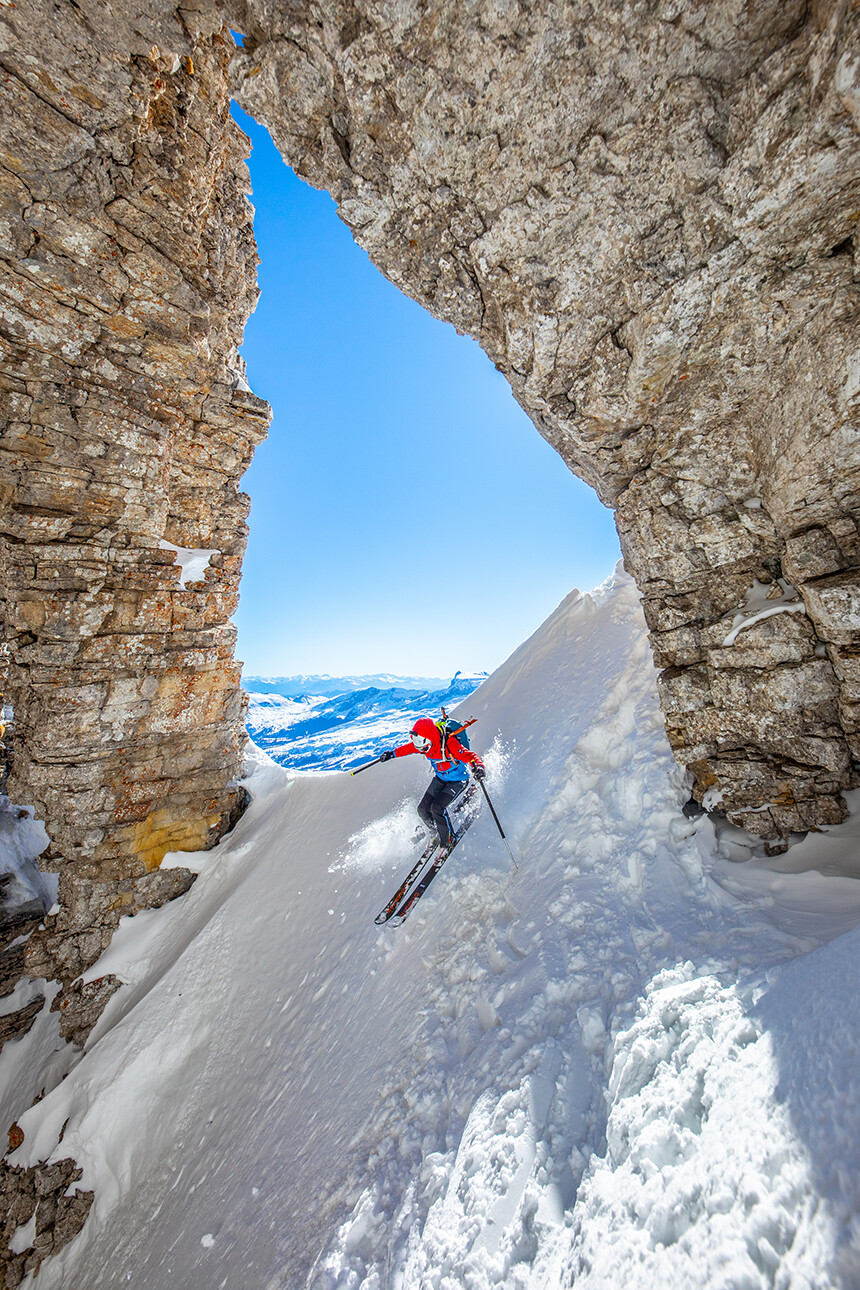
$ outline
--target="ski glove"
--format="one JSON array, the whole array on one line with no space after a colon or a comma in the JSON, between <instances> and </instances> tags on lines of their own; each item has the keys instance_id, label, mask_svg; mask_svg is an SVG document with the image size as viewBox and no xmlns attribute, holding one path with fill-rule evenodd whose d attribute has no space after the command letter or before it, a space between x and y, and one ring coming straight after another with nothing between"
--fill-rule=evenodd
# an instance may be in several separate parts
<instances>
[{"instance_id":1,"label":"ski glove","mask_svg":"<svg viewBox=\"0 0 860 1290\"><path fill-rule=\"evenodd\" d=\"M472 769L475 780L480 781L484 779L486 774L485 766L474 763Z\"/></svg>"},{"instance_id":2,"label":"ski glove","mask_svg":"<svg viewBox=\"0 0 860 1290\"><path fill-rule=\"evenodd\" d=\"M379 760L383 762L394 758L395 754L392 750L387 750L381 754Z\"/></svg>"}]
</instances>

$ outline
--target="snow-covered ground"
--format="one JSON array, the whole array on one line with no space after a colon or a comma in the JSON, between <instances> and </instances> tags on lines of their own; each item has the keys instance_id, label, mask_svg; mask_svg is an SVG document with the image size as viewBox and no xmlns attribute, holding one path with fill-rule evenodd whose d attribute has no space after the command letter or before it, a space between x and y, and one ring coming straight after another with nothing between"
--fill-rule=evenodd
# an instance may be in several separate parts
<instances>
[{"instance_id":1,"label":"snow-covered ground","mask_svg":"<svg viewBox=\"0 0 860 1290\"><path fill-rule=\"evenodd\" d=\"M372 922L406 868L414 804L428 777L418 757L384 764L358 777L334 773L290 776L257 751L248 758L253 807L215 851L197 857L201 876L185 898L125 922L91 977L115 971L128 983L111 1000L79 1063L31 1109L13 1107L26 1136L12 1162L75 1155L97 1197L84 1232L40 1273L39 1287L217 1290L468 1290L572 1287L748 1290L860 1286L860 1012L855 965L860 943L860 882L750 856L737 837L680 814L688 790L666 744L640 606L632 583L622 573L592 596L573 595L467 702L480 719L471 742L487 756L489 787L520 861L514 872L489 815L482 815L409 921L396 931ZM805 844L805 863L837 867L835 856L856 856L857 828L850 824ZM0 1078L14 1081L14 1061L48 1051L54 1019L46 1011L27 1037L0 1058Z\"/></svg>"}]
</instances>

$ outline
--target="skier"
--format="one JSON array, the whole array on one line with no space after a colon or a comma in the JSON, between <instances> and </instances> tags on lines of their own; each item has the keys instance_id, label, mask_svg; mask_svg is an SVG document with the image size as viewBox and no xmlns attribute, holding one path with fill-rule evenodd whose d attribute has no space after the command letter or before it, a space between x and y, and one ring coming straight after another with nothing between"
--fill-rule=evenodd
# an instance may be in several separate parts
<instances>
[{"instance_id":1,"label":"skier","mask_svg":"<svg viewBox=\"0 0 860 1290\"><path fill-rule=\"evenodd\" d=\"M443 848L448 846L454 835L447 809L467 785L469 764L477 781L483 779L486 773L483 761L477 754L459 741L455 734L446 734L446 722L435 723L431 718L421 717L413 725L409 742L381 755L380 762L420 752L427 757L434 769L435 775L417 808L419 816L429 831L436 830Z\"/></svg>"}]
</instances>

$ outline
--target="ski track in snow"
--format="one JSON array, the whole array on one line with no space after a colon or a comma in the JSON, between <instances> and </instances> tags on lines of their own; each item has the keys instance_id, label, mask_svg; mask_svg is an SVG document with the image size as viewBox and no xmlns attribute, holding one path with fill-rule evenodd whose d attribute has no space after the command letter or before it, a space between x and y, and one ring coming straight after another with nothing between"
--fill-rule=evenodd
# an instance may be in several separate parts
<instances>
[{"instance_id":1,"label":"ski track in snow","mask_svg":"<svg viewBox=\"0 0 860 1290\"><path fill-rule=\"evenodd\" d=\"M816 945L860 920L860 883L817 876L844 920L822 918L813 877L720 862L712 823L681 816L685 780L667 746L641 612L632 581L618 574L592 596L573 595L467 702L480 719L471 744L488 755L488 786L520 860L515 874L486 809L406 925L394 931L371 923L409 865L407 845L427 771L414 758L363 774L287 777L259 753L249 783L256 801L230 837L201 861L201 877L183 900L127 921L90 978L115 970L127 984L111 1001L78 1065L39 1104L17 1116L27 1136L12 1163L75 1154L97 1199L82 1235L41 1270L39 1285L200 1290L475 1290L565 1287L846 1287L860 1286L860 1077L855 1069L860 1006L851 985L860 932ZM723 888L744 868L744 900Z\"/></svg>"}]
</instances>

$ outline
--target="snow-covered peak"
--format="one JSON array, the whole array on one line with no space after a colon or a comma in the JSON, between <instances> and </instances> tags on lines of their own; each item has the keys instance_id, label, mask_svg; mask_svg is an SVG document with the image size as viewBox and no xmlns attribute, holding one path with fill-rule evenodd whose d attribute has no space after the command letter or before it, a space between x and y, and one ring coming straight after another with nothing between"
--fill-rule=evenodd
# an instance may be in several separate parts
<instances>
[{"instance_id":1,"label":"snow-covered peak","mask_svg":"<svg viewBox=\"0 0 860 1290\"><path fill-rule=\"evenodd\" d=\"M446 678L434 677L402 676L386 673L334 676L327 674L300 674L289 676L261 677L250 675L243 676L243 685L247 691L257 693L278 693L288 697L307 695L330 697L370 688L385 690L394 688L418 692L444 689L447 684Z\"/></svg>"}]
</instances>

